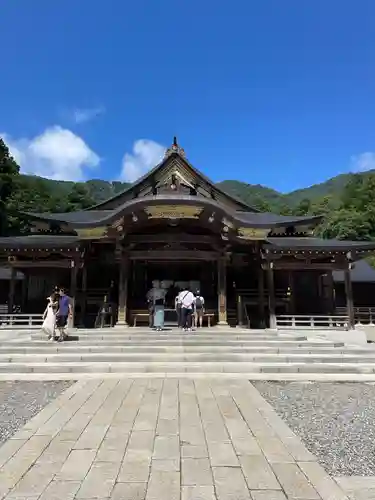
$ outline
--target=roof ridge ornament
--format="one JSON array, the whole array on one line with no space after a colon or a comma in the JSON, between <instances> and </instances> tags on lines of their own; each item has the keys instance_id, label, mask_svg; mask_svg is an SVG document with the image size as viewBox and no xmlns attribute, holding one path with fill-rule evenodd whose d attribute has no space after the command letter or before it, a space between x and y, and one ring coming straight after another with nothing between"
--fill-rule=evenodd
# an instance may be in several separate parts
<instances>
[{"instance_id":1,"label":"roof ridge ornament","mask_svg":"<svg viewBox=\"0 0 375 500\"><path fill-rule=\"evenodd\" d=\"M185 157L185 153L184 149L180 147L177 141L177 137L175 135L174 137L172 146L166 150L164 157L166 158L172 155L173 154L177 154L182 157Z\"/></svg>"}]
</instances>

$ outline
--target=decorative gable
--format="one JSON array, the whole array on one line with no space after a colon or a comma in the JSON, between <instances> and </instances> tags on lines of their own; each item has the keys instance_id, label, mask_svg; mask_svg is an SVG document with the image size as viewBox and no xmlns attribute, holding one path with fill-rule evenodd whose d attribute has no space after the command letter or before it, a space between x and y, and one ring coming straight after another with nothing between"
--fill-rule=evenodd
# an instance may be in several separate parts
<instances>
[{"instance_id":1,"label":"decorative gable","mask_svg":"<svg viewBox=\"0 0 375 500\"><path fill-rule=\"evenodd\" d=\"M156 185L156 190L155 194L174 194L179 193L189 195L196 195L197 193L196 188L192 180L185 176L179 171L178 166L164 173L159 180Z\"/></svg>"},{"instance_id":2,"label":"decorative gable","mask_svg":"<svg viewBox=\"0 0 375 500\"><path fill-rule=\"evenodd\" d=\"M222 191L218 188L206 177L189 163L185 157L185 151L178 144L175 136L172 146L166 150L163 160L147 174L136 182L128 189L109 200L87 210L109 210L118 208L125 203L136 198L169 194L177 194L202 197L212 199L233 210L258 211L246 205L245 203Z\"/></svg>"}]
</instances>

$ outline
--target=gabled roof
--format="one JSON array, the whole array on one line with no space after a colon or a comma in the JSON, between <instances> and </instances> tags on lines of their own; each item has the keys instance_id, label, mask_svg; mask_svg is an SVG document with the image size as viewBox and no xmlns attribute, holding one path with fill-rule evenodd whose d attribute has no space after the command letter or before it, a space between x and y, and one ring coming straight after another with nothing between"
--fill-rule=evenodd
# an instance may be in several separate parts
<instances>
[{"instance_id":1,"label":"gabled roof","mask_svg":"<svg viewBox=\"0 0 375 500\"><path fill-rule=\"evenodd\" d=\"M55 249L67 248L67 249L80 247L80 240L77 236L55 235L51 234L47 235L37 235L32 235L0 237L0 248L3 249L26 248L39 248L52 250Z\"/></svg>"},{"instance_id":2,"label":"gabled roof","mask_svg":"<svg viewBox=\"0 0 375 500\"><path fill-rule=\"evenodd\" d=\"M375 283L375 269L364 259L363 259L356 262L353 267L350 271L351 281L355 283L356 282L360 282ZM344 271L335 271L332 273L334 282L344 282Z\"/></svg>"},{"instance_id":3,"label":"gabled roof","mask_svg":"<svg viewBox=\"0 0 375 500\"><path fill-rule=\"evenodd\" d=\"M108 199L87 209L87 211L105 209L106 206L116 200L120 200L141 187L150 179L154 178L158 174L168 165L175 160L179 161L192 172L199 182L207 186L214 193L229 200L233 203L236 204L239 210L254 212L259 212L259 210L247 204L235 196L227 193L218 187L205 175L191 164L186 158L184 149L178 145L176 137L175 136L172 146L166 150L164 157L161 162L123 191Z\"/></svg>"},{"instance_id":4,"label":"gabled roof","mask_svg":"<svg viewBox=\"0 0 375 500\"><path fill-rule=\"evenodd\" d=\"M365 241L367 242L359 241L354 241L330 239L326 239L311 237L270 237L265 240L270 244L265 247L272 251L275 250L302 250L300 251L309 250L329 250L343 252L352 250L367 251L375 250L375 242Z\"/></svg>"},{"instance_id":5,"label":"gabled roof","mask_svg":"<svg viewBox=\"0 0 375 500\"><path fill-rule=\"evenodd\" d=\"M112 224L117 219L124 215L141 210L150 205L162 205L166 203L176 205L199 205L230 219L234 223L239 226L269 229L294 225L308 225L317 223L321 220L321 216L295 217L278 215L270 213L256 213L237 211L228 208L209 198L176 194L172 195L168 194L164 194L156 196L148 196L131 199L125 202L117 208L112 210L100 210L82 211L54 214L49 213L27 214L32 218L69 224L74 228L79 228L101 226Z\"/></svg>"}]
</instances>

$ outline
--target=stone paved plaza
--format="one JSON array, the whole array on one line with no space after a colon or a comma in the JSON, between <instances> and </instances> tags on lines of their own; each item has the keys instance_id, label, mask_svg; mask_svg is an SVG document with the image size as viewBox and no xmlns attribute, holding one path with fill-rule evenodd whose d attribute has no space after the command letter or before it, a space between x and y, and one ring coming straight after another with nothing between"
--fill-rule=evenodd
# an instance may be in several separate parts
<instances>
[{"instance_id":1,"label":"stone paved plaza","mask_svg":"<svg viewBox=\"0 0 375 500\"><path fill-rule=\"evenodd\" d=\"M334 479L329 476L296 436L263 398L249 381L238 380L131 378L118 380L82 380L74 384L33 418L0 448L0 500L68 500L72 499L161 500L262 500L303 499L343 500L349 498L372 498L344 492ZM345 488L345 477L340 484Z\"/></svg>"}]
</instances>

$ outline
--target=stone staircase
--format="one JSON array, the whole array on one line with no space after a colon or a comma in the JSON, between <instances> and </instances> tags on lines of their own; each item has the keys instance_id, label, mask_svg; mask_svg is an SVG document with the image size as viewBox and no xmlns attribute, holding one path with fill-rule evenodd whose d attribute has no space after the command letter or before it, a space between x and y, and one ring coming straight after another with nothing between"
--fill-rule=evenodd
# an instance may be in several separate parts
<instances>
[{"instance_id":1,"label":"stone staircase","mask_svg":"<svg viewBox=\"0 0 375 500\"><path fill-rule=\"evenodd\" d=\"M319 340L308 341L306 336L289 332L278 333L265 330L215 329L203 329L188 334L175 329L158 333L145 328L129 328L121 330L109 328L107 329L77 330L71 340L63 343L49 342L40 334L23 334L0 341L0 379L76 379L84 377L165 377L238 377L251 379L286 380L375 380L375 349L372 345L358 346L346 346L342 343Z\"/></svg>"}]
</instances>

